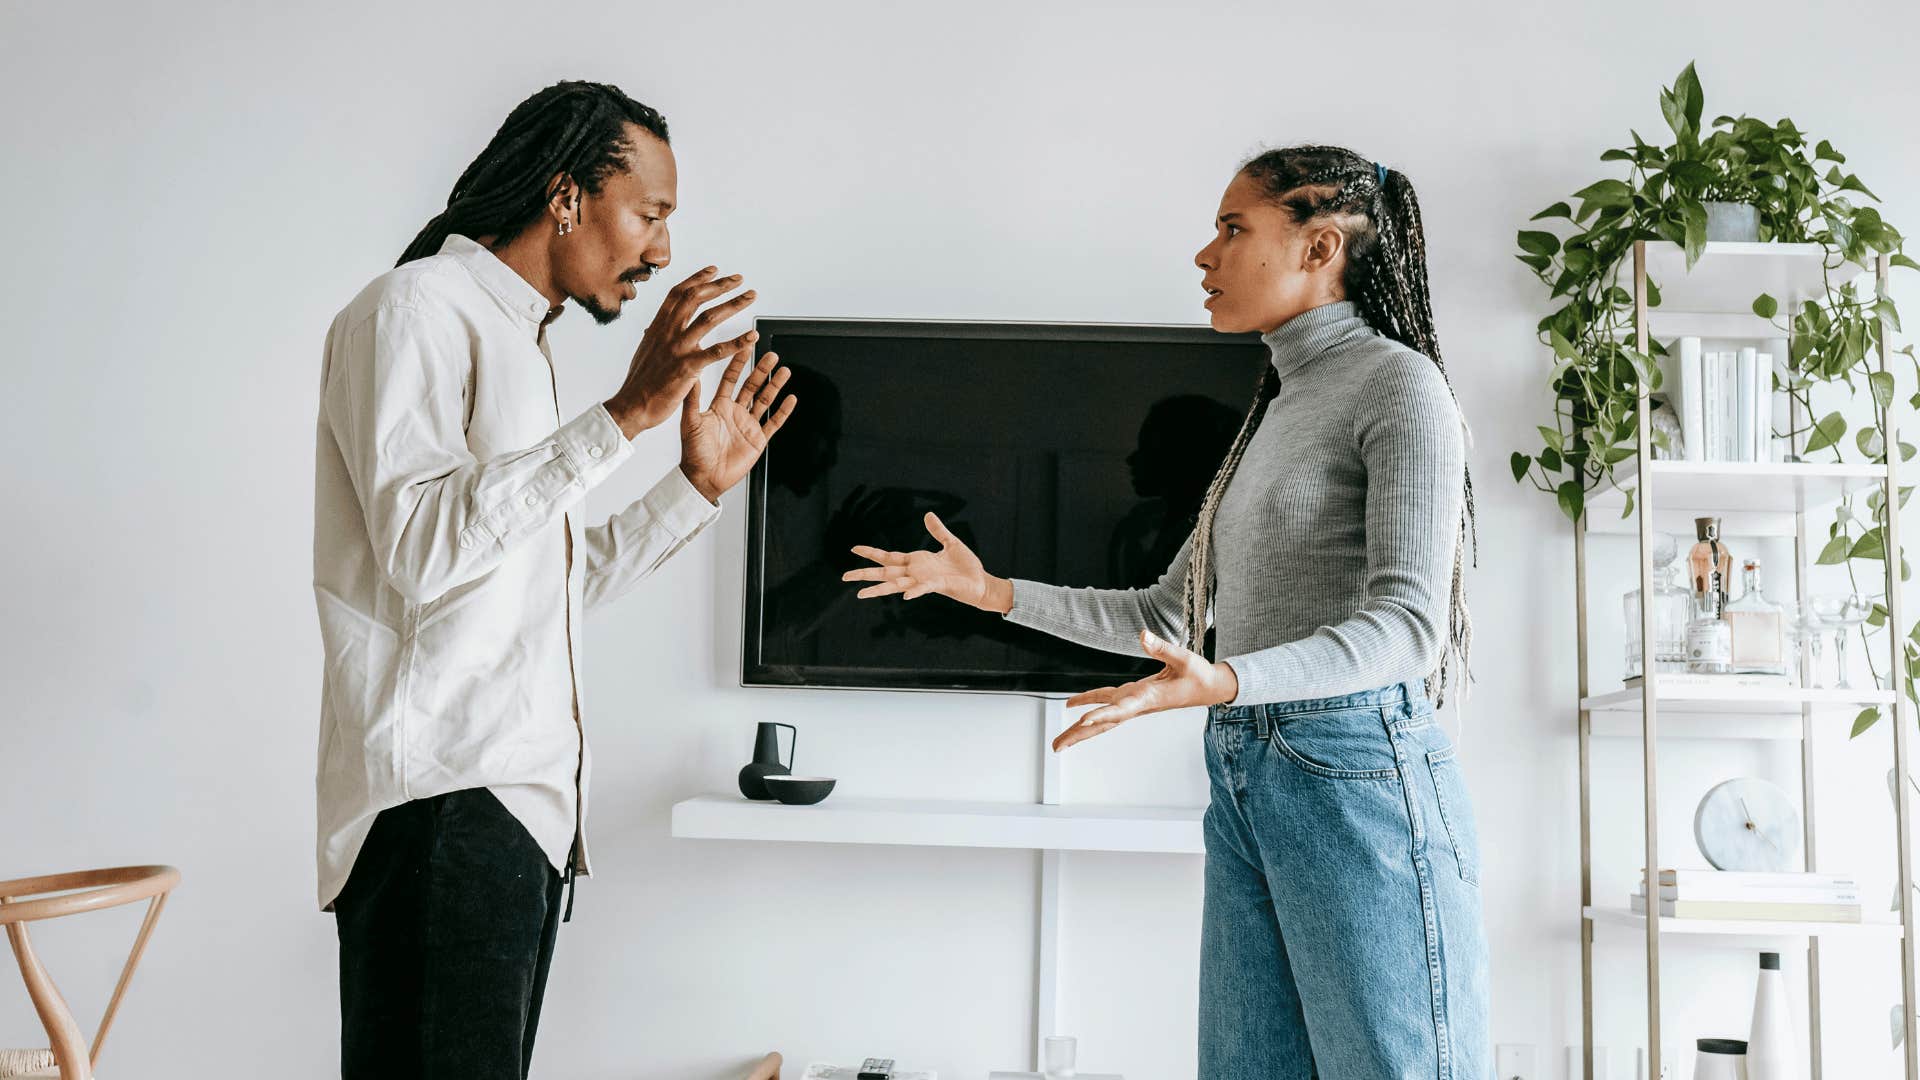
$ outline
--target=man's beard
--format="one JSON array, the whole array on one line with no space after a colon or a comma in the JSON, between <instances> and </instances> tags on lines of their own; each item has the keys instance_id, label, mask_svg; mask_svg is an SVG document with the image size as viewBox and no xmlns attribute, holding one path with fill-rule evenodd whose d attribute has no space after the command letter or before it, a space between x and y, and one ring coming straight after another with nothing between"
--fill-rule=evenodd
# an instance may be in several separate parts
<instances>
[{"instance_id":1,"label":"man's beard","mask_svg":"<svg viewBox=\"0 0 1920 1080\"><path fill-rule=\"evenodd\" d=\"M621 313L618 307L609 308L591 296L581 296L575 295L570 297L600 325L608 325L617 319Z\"/></svg>"}]
</instances>

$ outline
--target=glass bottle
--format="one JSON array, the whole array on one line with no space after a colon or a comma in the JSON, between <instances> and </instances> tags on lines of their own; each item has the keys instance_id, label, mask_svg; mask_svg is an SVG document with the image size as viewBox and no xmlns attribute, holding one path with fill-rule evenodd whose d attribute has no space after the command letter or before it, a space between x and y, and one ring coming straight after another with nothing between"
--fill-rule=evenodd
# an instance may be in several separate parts
<instances>
[{"instance_id":1,"label":"glass bottle","mask_svg":"<svg viewBox=\"0 0 1920 1080\"><path fill-rule=\"evenodd\" d=\"M1695 518L1697 541L1689 555L1689 567L1691 588L1696 605L1709 594L1715 594L1720 608L1716 608L1716 615L1720 613L1731 584L1732 556L1720 542L1721 520L1716 517Z\"/></svg>"},{"instance_id":2,"label":"glass bottle","mask_svg":"<svg viewBox=\"0 0 1920 1080\"><path fill-rule=\"evenodd\" d=\"M1687 670L1692 673L1723 674L1732 672L1732 649L1733 643L1730 624L1719 615L1724 603L1717 590L1702 596L1696 596L1694 616L1687 628L1688 655Z\"/></svg>"},{"instance_id":3,"label":"glass bottle","mask_svg":"<svg viewBox=\"0 0 1920 1080\"><path fill-rule=\"evenodd\" d=\"M1760 561L1750 558L1743 563L1743 593L1725 605L1724 620L1729 626L1731 637L1730 668L1734 673L1783 675L1788 671L1785 635L1785 614L1781 606L1765 598L1760 584Z\"/></svg>"},{"instance_id":4,"label":"glass bottle","mask_svg":"<svg viewBox=\"0 0 1920 1080\"><path fill-rule=\"evenodd\" d=\"M1655 658L1656 671L1683 672L1687 670L1687 626L1693 615L1692 597L1675 579L1678 572L1678 538L1668 533L1659 533L1652 554L1655 568L1654 607ZM1626 679L1642 676L1640 590L1635 588L1622 597L1626 634Z\"/></svg>"}]
</instances>

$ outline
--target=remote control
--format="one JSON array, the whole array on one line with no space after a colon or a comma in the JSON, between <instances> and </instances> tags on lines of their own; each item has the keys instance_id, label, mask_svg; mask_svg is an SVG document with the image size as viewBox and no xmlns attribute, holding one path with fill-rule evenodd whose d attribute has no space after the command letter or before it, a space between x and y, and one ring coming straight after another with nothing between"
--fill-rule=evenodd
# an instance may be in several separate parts
<instances>
[{"instance_id":1,"label":"remote control","mask_svg":"<svg viewBox=\"0 0 1920 1080\"><path fill-rule=\"evenodd\" d=\"M895 1059L866 1058L863 1063L857 1075L857 1080L890 1080Z\"/></svg>"}]
</instances>

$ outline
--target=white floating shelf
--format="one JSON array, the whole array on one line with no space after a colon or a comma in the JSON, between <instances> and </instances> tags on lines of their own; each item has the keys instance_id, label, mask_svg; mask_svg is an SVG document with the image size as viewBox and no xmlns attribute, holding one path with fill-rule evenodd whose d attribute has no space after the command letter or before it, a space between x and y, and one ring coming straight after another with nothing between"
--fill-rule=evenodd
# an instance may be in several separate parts
<instances>
[{"instance_id":1,"label":"white floating shelf","mask_svg":"<svg viewBox=\"0 0 1920 1080\"><path fill-rule=\"evenodd\" d=\"M1658 737L1662 739L1706 739L1729 740L1800 741L1804 735L1802 720L1798 714L1736 715L1668 714L1664 705L1658 724ZM1596 738L1640 739L1643 733L1639 710L1596 712L1591 718L1591 735Z\"/></svg>"},{"instance_id":2,"label":"white floating shelf","mask_svg":"<svg viewBox=\"0 0 1920 1080\"><path fill-rule=\"evenodd\" d=\"M1657 686L1660 728L1666 728L1665 716L1675 714L1752 716L1756 717L1789 715L1798 718L1804 705L1829 709L1858 709L1873 705L1891 706L1895 699L1894 692L1864 688L1848 690L1794 687L1767 687ZM1581 699L1581 707L1592 712L1632 714L1637 733L1638 717L1643 708L1643 691L1637 686ZM1595 716L1596 734L1600 722Z\"/></svg>"},{"instance_id":3,"label":"white floating shelf","mask_svg":"<svg viewBox=\"0 0 1920 1080\"><path fill-rule=\"evenodd\" d=\"M1856 937L1896 940L1904 936L1899 922L1874 921L1851 923L1745 920L1718 920L1663 917L1658 921L1662 934L1713 937L1766 938ZM1626 907L1590 906L1583 908L1583 915L1597 925L1630 930L1644 938L1646 918Z\"/></svg>"},{"instance_id":4,"label":"white floating shelf","mask_svg":"<svg viewBox=\"0 0 1920 1080\"><path fill-rule=\"evenodd\" d=\"M1826 252L1822 245L1811 243L1708 242L1701 257L1689 272L1683 247L1665 240L1647 243L1647 272L1661 293L1661 304L1649 313L1750 313L1753 300L1764 292L1779 301L1783 312L1800 301L1824 294L1829 275L1836 286L1872 271L1858 264L1848 263L1823 271ZM1633 284L1633 262L1631 253L1621 261L1617 284L1631 292Z\"/></svg>"},{"instance_id":5,"label":"white floating shelf","mask_svg":"<svg viewBox=\"0 0 1920 1080\"><path fill-rule=\"evenodd\" d=\"M845 798L833 796L811 807L749 801L737 795L702 795L673 805L671 835L684 838L1044 850L1203 854L1201 808L1180 808Z\"/></svg>"}]
</instances>

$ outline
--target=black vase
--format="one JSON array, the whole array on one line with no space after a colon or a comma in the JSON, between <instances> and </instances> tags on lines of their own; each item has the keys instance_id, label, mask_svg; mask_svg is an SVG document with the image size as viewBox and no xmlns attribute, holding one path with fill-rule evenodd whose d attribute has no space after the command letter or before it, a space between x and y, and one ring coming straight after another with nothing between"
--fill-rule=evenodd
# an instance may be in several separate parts
<instances>
[{"instance_id":1,"label":"black vase","mask_svg":"<svg viewBox=\"0 0 1920 1080\"><path fill-rule=\"evenodd\" d=\"M759 722L757 727L753 760L741 769L738 776L738 784L742 795L751 800L772 800L773 796L762 779L769 775L790 775L794 751L797 745L797 730L791 725L773 722ZM792 732L787 763L782 765L778 752L776 728L784 728Z\"/></svg>"}]
</instances>

